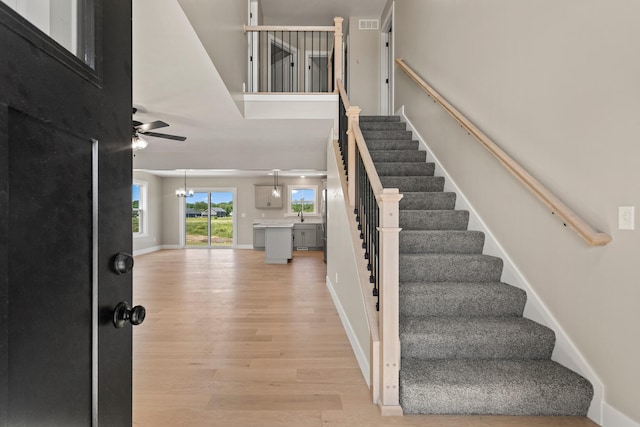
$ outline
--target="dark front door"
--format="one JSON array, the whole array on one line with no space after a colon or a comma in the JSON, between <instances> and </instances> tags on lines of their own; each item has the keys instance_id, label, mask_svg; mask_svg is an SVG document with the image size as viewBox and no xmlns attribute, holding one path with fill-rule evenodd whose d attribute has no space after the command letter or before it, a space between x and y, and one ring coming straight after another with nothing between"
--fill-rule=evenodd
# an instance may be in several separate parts
<instances>
[{"instance_id":1,"label":"dark front door","mask_svg":"<svg viewBox=\"0 0 640 427\"><path fill-rule=\"evenodd\" d=\"M0 0L0 426L131 426L131 324L114 327L114 308L122 301L131 302L131 274L123 270L119 275L113 265L115 254L131 250L131 1L90 0L44 2Z\"/></svg>"}]
</instances>

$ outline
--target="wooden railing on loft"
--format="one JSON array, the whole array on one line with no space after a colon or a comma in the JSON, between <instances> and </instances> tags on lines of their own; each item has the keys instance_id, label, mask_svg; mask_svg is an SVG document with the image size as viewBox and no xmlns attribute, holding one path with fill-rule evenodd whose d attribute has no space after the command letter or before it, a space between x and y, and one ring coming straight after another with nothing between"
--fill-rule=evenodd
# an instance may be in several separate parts
<instances>
[{"instance_id":1,"label":"wooden railing on loft","mask_svg":"<svg viewBox=\"0 0 640 427\"><path fill-rule=\"evenodd\" d=\"M507 154L494 142L465 117L405 63L402 59L398 58L395 63L412 79L437 103L493 155L515 177L544 204L551 209L552 214L556 215L562 219L564 224L574 231L590 246L604 246L613 239L606 233L598 232L573 211L556 196L531 175L519 164Z\"/></svg>"},{"instance_id":2,"label":"wooden railing on loft","mask_svg":"<svg viewBox=\"0 0 640 427\"><path fill-rule=\"evenodd\" d=\"M247 35L248 49L248 74L246 92L277 93L332 93L336 91L336 80L342 78L343 52L342 48L343 42L342 26L343 18L335 17L333 26L244 26L244 31Z\"/></svg>"},{"instance_id":3,"label":"wooden railing on loft","mask_svg":"<svg viewBox=\"0 0 640 427\"><path fill-rule=\"evenodd\" d=\"M370 274L369 280L373 296L378 298L375 309L379 310L376 323L370 324L372 331L371 356L371 388L373 400L380 406L382 415L402 415L402 410L399 404L399 381L400 359L399 324L399 203L402 197L397 188L383 188L359 126L360 107L351 106L342 81L338 78L337 83L340 107L339 133L338 146L343 159L344 172L347 183L347 196L349 205L355 214L362 243L363 254ZM373 339L374 335L378 342Z\"/></svg>"}]
</instances>

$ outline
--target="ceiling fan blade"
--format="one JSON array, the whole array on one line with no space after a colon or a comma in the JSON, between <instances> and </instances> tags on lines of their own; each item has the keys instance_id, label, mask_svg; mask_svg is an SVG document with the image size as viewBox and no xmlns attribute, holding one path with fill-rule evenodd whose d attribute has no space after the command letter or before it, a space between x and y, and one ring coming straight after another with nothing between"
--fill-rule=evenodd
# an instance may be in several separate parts
<instances>
[{"instance_id":1,"label":"ceiling fan blade","mask_svg":"<svg viewBox=\"0 0 640 427\"><path fill-rule=\"evenodd\" d=\"M136 127L142 125L143 123L139 121L133 120L132 119L132 123L133 127Z\"/></svg>"},{"instance_id":2,"label":"ceiling fan blade","mask_svg":"<svg viewBox=\"0 0 640 427\"><path fill-rule=\"evenodd\" d=\"M170 125L162 121L155 121L151 122L137 125L136 126L134 121L134 126L137 130L141 132L145 132L151 130L169 126Z\"/></svg>"},{"instance_id":3,"label":"ceiling fan blade","mask_svg":"<svg viewBox=\"0 0 640 427\"><path fill-rule=\"evenodd\" d=\"M153 132L141 132L143 135L155 137L162 138L179 141L184 141L188 138L182 136L178 136L172 135Z\"/></svg>"}]
</instances>

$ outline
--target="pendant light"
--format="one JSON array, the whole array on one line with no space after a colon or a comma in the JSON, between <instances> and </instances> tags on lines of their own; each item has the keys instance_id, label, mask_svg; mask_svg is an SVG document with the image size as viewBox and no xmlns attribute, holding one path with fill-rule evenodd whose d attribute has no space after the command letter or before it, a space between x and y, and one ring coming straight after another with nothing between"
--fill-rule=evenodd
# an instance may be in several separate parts
<instances>
[{"instance_id":1,"label":"pendant light","mask_svg":"<svg viewBox=\"0 0 640 427\"><path fill-rule=\"evenodd\" d=\"M188 191L187 188L187 184L186 177L187 173L185 168L184 175L184 189L177 189L176 192L176 196L182 198L192 197L194 195L194 191L190 189Z\"/></svg>"},{"instance_id":2,"label":"pendant light","mask_svg":"<svg viewBox=\"0 0 640 427\"><path fill-rule=\"evenodd\" d=\"M273 173L274 177L274 184L272 194L275 198L279 198L281 197L280 190L278 186L278 174L279 170L275 169L274 169Z\"/></svg>"}]
</instances>

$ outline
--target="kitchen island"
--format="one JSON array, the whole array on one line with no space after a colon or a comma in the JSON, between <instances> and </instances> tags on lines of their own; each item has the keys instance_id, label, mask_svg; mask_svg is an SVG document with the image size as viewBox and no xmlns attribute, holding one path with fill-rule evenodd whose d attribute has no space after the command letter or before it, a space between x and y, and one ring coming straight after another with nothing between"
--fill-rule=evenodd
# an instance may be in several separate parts
<instances>
[{"instance_id":1,"label":"kitchen island","mask_svg":"<svg viewBox=\"0 0 640 427\"><path fill-rule=\"evenodd\" d=\"M260 224L254 225L254 228L264 228L265 234L265 263L270 264L286 264L292 257L292 237L293 223L279 223L275 224Z\"/></svg>"}]
</instances>

